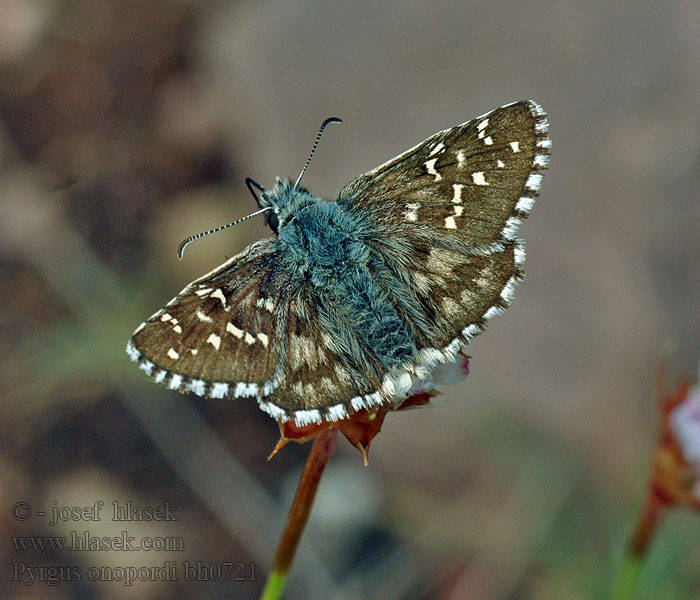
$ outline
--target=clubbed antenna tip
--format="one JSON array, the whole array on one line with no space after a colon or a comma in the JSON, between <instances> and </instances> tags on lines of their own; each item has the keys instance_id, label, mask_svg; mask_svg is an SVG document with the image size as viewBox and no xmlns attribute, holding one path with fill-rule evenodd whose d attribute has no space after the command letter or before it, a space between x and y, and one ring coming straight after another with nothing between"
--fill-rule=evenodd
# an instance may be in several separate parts
<instances>
[{"instance_id":1,"label":"clubbed antenna tip","mask_svg":"<svg viewBox=\"0 0 700 600\"><path fill-rule=\"evenodd\" d=\"M299 184L314 154L316 150L322 135L324 131L328 124L333 123L342 123L342 119L335 117L328 117L322 124L320 128L315 141L311 152L302 170L295 183L295 188Z\"/></svg>"}]
</instances>

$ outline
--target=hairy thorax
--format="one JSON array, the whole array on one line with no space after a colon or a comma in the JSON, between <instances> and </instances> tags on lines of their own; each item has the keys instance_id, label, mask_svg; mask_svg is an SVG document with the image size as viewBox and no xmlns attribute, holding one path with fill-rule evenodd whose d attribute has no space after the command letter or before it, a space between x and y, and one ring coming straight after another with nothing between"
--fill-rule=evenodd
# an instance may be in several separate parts
<instances>
[{"instance_id":1,"label":"hairy thorax","mask_svg":"<svg viewBox=\"0 0 700 600\"><path fill-rule=\"evenodd\" d=\"M364 224L341 209L337 203L319 199L302 209L280 229L278 241L286 246L291 261L290 268L296 278L307 281L314 292L315 302L321 321L330 335L342 345L350 345L352 341L347 336L357 336L383 366L391 370L397 368L415 352L415 342L406 324L400 317L393 299L392 282L380 280L371 268L371 250L363 239Z\"/></svg>"}]
</instances>

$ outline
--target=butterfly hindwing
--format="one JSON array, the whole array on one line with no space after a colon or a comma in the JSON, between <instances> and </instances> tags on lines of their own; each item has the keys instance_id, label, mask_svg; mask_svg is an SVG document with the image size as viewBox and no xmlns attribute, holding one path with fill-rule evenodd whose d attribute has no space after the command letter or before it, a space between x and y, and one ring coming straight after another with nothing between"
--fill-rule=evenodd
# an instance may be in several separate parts
<instances>
[{"instance_id":1,"label":"butterfly hindwing","mask_svg":"<svg viewBox=\"0 0 700 600\"><path fill-rule=\"evenodd\" d=\"M515 286L523 277L524 245L521 241L504 242L499 249L488 253L469 254L406 236L393 236L381 246L374 245L381 268L376 269L378 276L395 304L401 307L406 320L413 325L417 349L443 349L459 336L468 339L479 333L487 320L508 306ZM402 264L411 264L408 270Z\"/></svg>"},{"instance_id":2,"label":"butterfly hindwing","mask_svg":"<svg viewBox=\"0 0 700 600\"><path fill-rule=\"evenodd\" d=\"M344 328L344 340L326 329L323 311L328 308L327 299L317 296L310 287L302 285L295 290L288 303L288 317L281 369L281 383L270 395L260 401L261 408L275 417L292 418L300 425L347 417L359 408L381 403L382 397L378 394L373 394L381 385L383 374L380 364L370 358L371 352L351 327ZM364 362L357 359L364 356Z\"/></svg>"}]
</instances>

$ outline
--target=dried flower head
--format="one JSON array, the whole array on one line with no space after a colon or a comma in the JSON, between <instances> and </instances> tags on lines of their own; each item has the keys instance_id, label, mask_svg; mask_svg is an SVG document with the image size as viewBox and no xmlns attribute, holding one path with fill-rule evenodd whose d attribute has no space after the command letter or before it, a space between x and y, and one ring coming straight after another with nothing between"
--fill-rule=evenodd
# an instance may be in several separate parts
<instances>
[{"instance_id":1,"label":"dried flower head","mask_svg":"<svg viewBox=\"0 0 700 600\"><path fill-rule=\"evenodd\" d=\"M700 509L700 384L687 382L680 383L673 393L664 394L660 399L660 411L661 427L659 443L653 457L653 468L651 488L659 501L668 506L677 505L691 506Z\"/></svg>"}]
</instances>

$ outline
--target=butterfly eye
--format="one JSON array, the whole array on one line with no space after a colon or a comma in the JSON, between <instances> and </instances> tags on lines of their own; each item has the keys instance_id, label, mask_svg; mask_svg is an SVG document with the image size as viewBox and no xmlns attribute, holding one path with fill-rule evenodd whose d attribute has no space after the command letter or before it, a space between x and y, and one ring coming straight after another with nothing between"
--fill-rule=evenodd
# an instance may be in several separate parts
<instances>
[{"instance_id":1,"label":"butterfly eye","mask_svg":"<svg viewBox=\"0 0 700 600\"><path fill-rule=\"evenodd\" d=\"M267 223L274 233L278 233L279 222L279 218L275 211L271 211L268 216Z\"/></svg>"}]
</instances>

